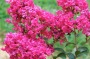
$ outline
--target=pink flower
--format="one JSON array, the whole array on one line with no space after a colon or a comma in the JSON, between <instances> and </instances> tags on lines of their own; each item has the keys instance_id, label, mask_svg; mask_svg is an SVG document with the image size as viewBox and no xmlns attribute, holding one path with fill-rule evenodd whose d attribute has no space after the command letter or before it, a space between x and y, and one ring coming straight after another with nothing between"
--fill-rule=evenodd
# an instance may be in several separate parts
<instances>
[{"instance_id":1,"label":"pink flower","mask_svg":"<svg viewBox=\"0 0 90 59\"><path fill-rule=\"evenodd\" d=\"M12 0L6 0L7 3L12 3L14 1Z\"/></svg>"},{"instance_id":2,"label":"pink flower","mask_svg":"<svg viewBox=\"0 0 90 59\"><path fill-rule=\"evenodd\" d=\"M11 19L7 18L9 19L6 19L7 24L8 23L11 23Z\"/></svg>"},{"instance_id":3,"label":"pink flower","mask_svg":"<svg viewBox=\"0 0 90 59\"><path fill-rule=\"evenodd\" d=\"M61 45L63 44L64 40L60 39L60 41L59 41Z\"/></svg>"},{"instance_id":4,"label":"pink flower","mask_svg":"<svg viewBox=\"0 0 90 59\"><path fill-rule=\"evenodd\" d=\"M54 39L54 43L55 42L59 41L61 45L65 42L66 38L65 34L66 35L68 35L74 31L76 31L73 29L76 29L80 31L87 36L90 36L90 11L88 9L88 5L86 1L87 0L57 0L58 5L62 7L62 10L58 10L55 15L51 13L41 9L40 7L35 5L33 1L34 0L6 0L10 5L10 6L7 11L8 13L11 17L11 19L8 19L6 20L7 22L12 24L14 28L12 29L16 31L15 33L10 33L6 34L6 37L4 43L6 46L2 49L5 51L10 55L10 59L46 59L46 55L50 55L54 52L54 48L52 44L49 44L46 42L45 41L52 38ZM79 17L74 17L78 15L77 14L81 14L79 15L77 16Z\"/></svg>"},{"instance_id":5,"label":"pink flower","mask_svg":"<svg viewBox=\"0 0 90 59\"><path fill-rule=\"evenodd\" d=\"M4 43L6 45L5 48L2 49L7 52L8 54L9 52L10 58L11 59L46 59L46 55L51 55L52 51L53 53L53 48L49 45L47 45L43 39L38 39L40 38L36 39L30 39L24 35L20 33L8 33L6 36Z\"/></svg>"},{"instance_id":6,"label":"pink flower","mask_svg":"<svg viewBox=\"0 0 90 59\"><path fill-rule=\"evenodd\" d=\"M87 0L57 0L58 5L62 7L63 11L68 12L72 11L70 12L74 13L77 13L82 11L83 10L88 9L88 5L86 1Z\"/></svg>"},{"instance_id":7,"label":"pink flower","mask_svg":"<svg viewBox=\"0 0 90 59\"><path fill-rule=\"evenodd\" d=\"M90 26L90 22L88 16L88 15L83 14L79 16L76 21L77 23L77 28L78 30L82 30L83 34L88 35L86 36L90 36L90 29L89 31ZM83 24L84 24L84 25L83 26Z\"/></svg>"}]
</instances>

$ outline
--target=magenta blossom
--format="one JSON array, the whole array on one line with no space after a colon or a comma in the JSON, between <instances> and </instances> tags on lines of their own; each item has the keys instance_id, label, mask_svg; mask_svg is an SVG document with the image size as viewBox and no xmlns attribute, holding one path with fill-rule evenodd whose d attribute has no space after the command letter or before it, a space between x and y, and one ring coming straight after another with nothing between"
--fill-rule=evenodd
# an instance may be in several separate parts
<instances>
[{"instance_id":1,"label":"magenta blossom","mask_svg":"<svg viewBox=\"0 0 90 59\"><path fill-rule=\"evenodd\" d=\"M2 50L5 50L8 54L9 52L10 58L11 59L46 59L46 55L52 55L50 54L54 51L53 50L52 46L46 44L44 40L42 39L30 39L26 37L27 36L20 34L22 33L8 33L6 36L4 43L6 45L4 49Z\"/></svg>"}]
</instances>

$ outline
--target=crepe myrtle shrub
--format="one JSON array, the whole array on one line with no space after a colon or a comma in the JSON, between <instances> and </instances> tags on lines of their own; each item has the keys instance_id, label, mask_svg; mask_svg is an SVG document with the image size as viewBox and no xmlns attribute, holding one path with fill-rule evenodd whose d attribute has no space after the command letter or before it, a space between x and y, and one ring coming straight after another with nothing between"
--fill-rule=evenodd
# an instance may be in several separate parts
<instances>
[{"instance_id":1,"label":"crepe myrtle shrub","mask_svg":"<svg viewBox=\"0 0 90 59\"><path fill-rule=\"evenodd\" d=\"M7 3L11 5L10 6L7 10L7 11L10 16L10 18L6 19L6 23L7 22L13 25L13 27L14 33L11 32L6 34L6 37L4 41L5 47L1 49L5 51L10 55L10 59L46 59L46 57L51 55L53 58L54 59L55 59L59 57L65 58L64 59L68 57L70 59L77 59L77 57L81 56L88 53L88 48L83 46L89 41L90 37L90 12L88 6L88 4L86 0L57 0L57 4L63 9L59 10L56 10L58 11L54 14L53 14L42 9L38 6L34 4L33 0L6 0ZM85 36L86 42L80 43L84 45L82 46L78 45L78 37L81 32ZM75 48L71 48L69 47L71 51L67 51L66 49L68 45L73 45L74 47ZM58 43L58 41L60 45L64 46L64 48L57 46L59 47L55 47L56 43ZM73 35L73 42L68 38L66 37L71 37L69 36ZM56 51L58 51L57 55L54 55L55 50Z\"/></svg>"}]
</instances>

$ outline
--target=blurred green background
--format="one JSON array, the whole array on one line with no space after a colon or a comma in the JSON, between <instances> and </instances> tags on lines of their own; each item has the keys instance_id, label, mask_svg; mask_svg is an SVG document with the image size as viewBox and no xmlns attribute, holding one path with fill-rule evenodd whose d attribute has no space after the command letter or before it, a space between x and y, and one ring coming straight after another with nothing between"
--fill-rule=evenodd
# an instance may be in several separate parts
<instances>
[{"instance_id":1,"label":"blurred green background","mask_svg":"<svg viewBox=\"0 0 90 59\"><path fill-rule=\"evenodd\" d=\"M2 42L1 38L2 39L3 37L4 39L5 33L10 32L12 31L12 27L14 27L10 24L7 24L5 21L6 18L9 18L9 16L6 11L9 6L4 0L0 0L0 41ZM61 9L61 8L57 6L56 0L34 0L35 4L39 6L43 9L51 12L51 13L55 13L57 9L58 10ZM78 38L79 47L80 46L82 46L81 41L82 42L83 41L85 41L85 37L81 32L79 33L80 35ZM71 36L67 36L67 38L71 39L72 42L74 40L72 40L74 36L73 37L73 33L72 32ZM64 48L64 47L59 45L59 42L58 44L57 42L55 47L60 47ZM89 49L90 51L90 45L89 47L90 43L88 44L82 45L85 46L87 46ZM67 48L68 52L69 50L70 49L74 47L70 46L68 47ZM89 4L89 10L90 8L90 0L87 0L87 1ZM87 58L84 58L85 59L90 59L89 55L90 55L90 54L89 54ZM83 56L82 58L80 59L83 59Z\"/></svg>"}]
</instances>

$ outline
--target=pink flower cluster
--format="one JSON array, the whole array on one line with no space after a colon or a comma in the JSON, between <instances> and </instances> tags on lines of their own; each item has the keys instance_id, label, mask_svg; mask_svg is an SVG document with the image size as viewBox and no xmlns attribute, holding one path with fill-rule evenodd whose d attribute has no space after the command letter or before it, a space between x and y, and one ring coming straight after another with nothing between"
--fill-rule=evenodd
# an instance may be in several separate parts
<instances>
[{"instance_id":1,"label":"pink flower cluster","mask_svg":"<svg viewBox=\"0 0 90 59\"><path fill-rule=\"evenodd\" d=\"M53 23L54 24L55 24L52 28L51 26L51 31L56 41L57 40L61 40L59 41L65 40L65 34L69 34L73 31L74 27L73 25L73 21L69 19L72 19L73 15L74 14L70 13L65 14L64 12L60 11L58 11L56 17L55 15L55 19Z\"/></svg>"},{"instance_id":2,"label":"pink flower cluster","mask_svg":"<svg viewBox=\"0 0 90 59\"><path fill-rule=\"evenodd\" d=\"M90 36L90 13L88 9L88 5L86 1L87 0L57 0L59 6L61 6L63 10L60 10L56 12L56 15L55 15L51 13L41 9L40 7L35 5L33 1L34 0L7 0L7 1L10 5L10 6L7 11L8 11L8 13L11 17L13 19L7 19L6 21L9 23L13 24L14 28L13 29L17 32L15 33L10 33L6 35L5 42L4 42L6 46L5 46L4 50L10 54L10 59L46 59L46 55L49 55L53 53L54 49L54 47L44 41L47 39L47 40L53 38L55 42L56 41L59 41L61 45L66 39L65 35L67 34L67 35L74 31L76 29L78 29L80 32L82 29L83 34L87 35L85 36ZM80 14L79 16L75 18L75 16L79 13Z\"/></svg>"},{"instance_id":3,"label":"pink flower cluster","mask_svg":"<svg viewBox=\"0 0 90 59\"><path fill-rule=\"evenodd\" d=\"M83 10L87 9L88 8L88 4L87 4L86 0L57 0L59 7L60 5L65 12L70 12L77 13L82 11Z\"/></svg>"},{"instance_id":4,"label":"pink flower cluster","mask_svg":"<svg viewBox=\"0 0 90 59\"><path fill-rule=\"evenodd\" d=\"M50 23L54 24L51 22L53 18L54 21L54 15L53 15L50 13L43 10L39 7L35 5L32 3L30 4L30 2L27 2L27 0L22 0L22 2L20 1L13 1L10 5L10 9L9 7L8 12L12 18L12 20L8 20L10 19L6 20L10 22L14 25L14 28L13 29L19 32L23 32L21 33L25 34L31 38L35 38L37 35L37 34L41 36L48 37L46 38L51 38L51 35L49 29L48 31L48 27L52 24ZM25 3L23 2L25 1ZM29 3L30 5L28 5Z\"/></svg>"},{"instance_id":5,"label":"pink flower cluster","mask_svg":"<svg viewBox=\"0 0 90 59\"><path fill-rule=\"evenodd\" d=\"M90 36L90 12L87 10L83 10L85 11L82 11L81 15L76 19L77 27L78 30L82 30L83 34L87 35L85 36Z\"/></svg>"},{"instance_id":6,"label":"pink flower cluster","mask_svg":"<svg viewBox=\"0 0 90 59\"><path fill-rule=\"evenodd\" d=\"M4 44L6 45L4 49L8 54L9 52L10 58L11 59L46 59L46 55L50 55L54 50L52 45L50 44L46 44L46 41L45 43L44 38L46 38L50 39L52 34L51 33L48 29L48 27L52 24L50 23L54 24L51 22L54 17L55 16L50 13L43 10L39 7L35 5L34 4L32 0L17 0L19 1L15 0L8 0L8 1L10 4L10 8L8 8L8 12L9 14L12 18L12 20L10 19L5 20L9 23L13 24L14 28L13 29L17 32L15 33L11 33L7 34L5 40Z\"/></svg>"},{"instance_id":7,"label":"pink flower cluster","mask_svg":"<svg viewBox=\"0 0 90 59\"><path fill-rule=\"evenodd\" d=\"M53 50L52 46L51 46L47 44L46 44L44 40L39 38L37 39L30 39L26 37L26 36L21 33L8 33L6 36L4 44L5 42L6 45L4 50L8 52L10 56L10 59L45 59L46 57L46 55L50 55L53 51Z\"/></svg>"}]
</instances>

